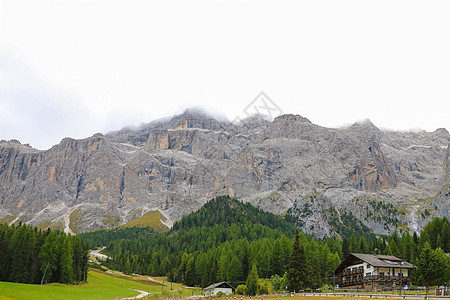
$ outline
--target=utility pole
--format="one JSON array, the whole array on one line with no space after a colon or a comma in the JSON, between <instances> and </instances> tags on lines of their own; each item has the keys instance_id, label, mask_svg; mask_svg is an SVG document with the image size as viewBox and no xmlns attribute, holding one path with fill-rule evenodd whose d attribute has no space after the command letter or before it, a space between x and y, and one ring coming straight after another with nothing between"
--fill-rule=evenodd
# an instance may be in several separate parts
<instances>
[{"instance_id":1,"label":"utility pole","mask_svg":"<svg viewBox=\"0 0 450 300\"><path fill-rule=\"evenodd\" d=\"M403 270L402 272L403 260L400 264L400 277L401 287L401 291L400 295L402 295L403 291Z\"/></svg>"},{"instance_id":2,"label":"utility pole","mask_svg":"<svg viewBox=\"0 0 450 300\"><path fill-rule=\"evenodd\" d=\"M335 268L333 271L333 294L335 294Z\"/></svg>"}]
</instances>

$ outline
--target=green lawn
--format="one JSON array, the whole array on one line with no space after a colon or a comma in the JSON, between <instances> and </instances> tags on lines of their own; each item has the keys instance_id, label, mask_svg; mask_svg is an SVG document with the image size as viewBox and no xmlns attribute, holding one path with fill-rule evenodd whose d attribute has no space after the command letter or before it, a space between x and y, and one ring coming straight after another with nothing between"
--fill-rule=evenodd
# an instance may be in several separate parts
<instances>
[{"instance_id":1,"label":"green lawn","mask_svg":"<svg viewBox=\"0 0 450 300\"><path fill-rule=\"evenodd\" d=\"M0 282L0 299L94 299L116 299L138 295L139 293L129 289L135 289L152 293L147 297L151 298L161 296L179 295L178 289L182 289L182 296L192 294L189 290L184 289L180 284L173 284L173 291L170 291L170 282L162 290L162 286L149 281L146 276L136 277L110 274L91 269L88 275L88 282L80 285L48 284L42 286L38 285L10 283L11 282Z\"/></svg>"}]
</instances>

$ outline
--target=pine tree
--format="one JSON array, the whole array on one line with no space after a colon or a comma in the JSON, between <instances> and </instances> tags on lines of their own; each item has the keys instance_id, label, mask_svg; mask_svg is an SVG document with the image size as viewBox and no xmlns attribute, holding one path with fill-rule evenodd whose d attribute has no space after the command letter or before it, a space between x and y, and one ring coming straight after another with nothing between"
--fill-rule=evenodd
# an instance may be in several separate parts
<instances>
[{"instance_id":1,"label":"pine tree","mask_svg":"<svg viewBox=\"0 0 450 300\"><path fill-rule=\"evenodd\" d=\"M255 263L254 265L253 263L252 268L247 278L246 283L246 291L248 295L255 295L257 291L258 287L258 278L259 280L258 271Z\"/></svg>"},{"instance_id":2,"label":"pine tree","mask_svg":"<svg viewBox=\"0 0 450 300\"><path fill-rule=\"evenodd\" d=\"M341 264L341 260L338 254L337 253L333 253L329 252L327 256L326 267L327 272L326 277L331 277L333 274L334 276L334 270Z\"/></svg>"},{"instance_id":3,"label":"pine tree","mask_svg":"<svg viewBox=\"0 0 450 300\"><path fill-rule=\"evenodd\" d=\"M197 279L196 285L200 284L200 286L203 279L203 275L208 272L206 272L207 266L207 258L206 253L202 253L197 256L195 267L196 273L196 281Z\"/></svg>"},{"instance_id":4,"label":"pine tree","mask_svg":"<svg viewBox=\"0 0 450 300\"><path fill-rule=\"evenodd\" d=\"M300 238L298 229L295 234L294 240L292 248L292 252L289 260L287 274L288 286L291 291L293 290L298 291L305 287L307 267L306 262L306 258L304 246L299 241Z\"/></svg>"},{"instance_id":5,"label":"pine tree","mask_svg":"<svg viewBox=\"0 0 450 300\"><path fill-rule=\"evenodd\" d=\"M227 276L229 264L230 262L229 258L228 253L224 253L220 256L219 261L219 269L217 275L217 277L219 281L223 281L227 280Z\"/></svg>"},{"instance_id":6,"label":"pine tree","mask_svg":"<svg viewBox=\"0 0 450 300\"><path fill-rule=\"evenodd\" d=\"M195 260L194 255L189 255L189 257L186 266L185 281L184 281L187 286L193 286L195 285L197 281L196 277L195 264Z\"/></svg>"},{"instance_id":7,"label":"pine tree","mask_svg":"<svg viewBox=\"0 0 450 300\"><path fill-rule=\"evenodd\" d=\"M284 272L284 260L283 253L281 247L281 243L279 239L277 239L274 244L273 246L272 253L271 266L272 274L280 275L281 276Z\"/></svg>"},{"instance_id":8,"label":"pine tree","mask_svg":"<svg viewBox=\"0 0 450 300\"><path fill-rule=\"evenodd\" d=\"M82 265L83 249L80 238L78 236L74 236L72 239L73 257L73 281L76 282L82 281L82 272L83 274Z\"/></svg>"},{"instance_id":9,"label":"pine tree","mask_svg":"<svg viewBox=\"0 0 450 300\"><path fill-rule=\"evenodd\" d=\"M131 272L131 264L130 259L128 256L125 261L125 264L123 269L123 273L128 274L132 273Z\"/></svg>"},{"instance_id":10,"label":"pine tree","mask_svg":"<svg viewBox=\"0 0 450 300\"><path fill-rule=\"evenodd\" d=\"M73 283L73 251L71 243L71 237L64 234L61 234L62 239L62 243L60 261L59 260L60 265L59 267L61 270L61 276L59 280L59 282L64 283Z\"/></svg>"},{"instance_id":11,"label":"pine tree","mask_svg":"<svg viewBox=\"0 0 450 300\"><path fill-rule=\"evenodd\" d=\"M425 285L427 294L430 286L441 283L442 275L447 276L449 275L444 273L441 265L443 261L445 266L449 263L445 264L446 260L442 261L442 259L440 256L441 249L437 252L431 249L429 244L426 240L422 247L418 258L415 263L417 268L413 270L413 274L412 278L414 283L420 285ZM446 279L448 280L448 276Z\"/></svg>"},{"instance_id":12,"label":"pine tree","mask_svg":"<svg viewBox=\"0 0 450 300\"><path fill-rule=\"evenodd\" d=\"M242 264L239 259L235 256L233 256L233 257L228 268L227 279L230 282L236 282L242 279L243 273L243 268Z\"/></svg>"},{"instance_id":13,"label":"pine tree","mask_svg":"<svg viewBox=\"0 0 450 300\"><path fill-rule=\"evenodd\" d=\"M361 253L367 253L369 252L367 242L363 235L360 239L360 248L359 246Z\"/></svg>"},{"instance_id":14,"label":"pine tree","mask_svg":"<svg viewBox=\"0 0 450 300\"><path fill-rule=\"evenodd\" d=\"M350 250L349 246L350 247L348 239L344 237L342 243L342 258L343 260L348 257L349 253L350 255Z\"/></svg>"},{"instance_id":15,"label":"pine tree","mask_svg":"<svg viewBox=\"0 0 450 300\"><path fill-rule=\"evenodd\" d=\"M436 264L437 268L436 272L438 275L436 279L435 280L434 284L439 286L444 285L450 281L450 260L446 254L441 248L438 248L434 250L434 254L436 259Z\"/></svg>"},{"instance_id":16,"label":"pine tree","mask_svg":"<svg viewBox=\"0 0 450 300\"><path fill-rule=\"evenodd\" d=\"M11 238L9 246L9 250L11 254L11 258L9 272L9 280L15 282L28 283L32 283L34 279L34 275L31 271L30 266L32 266L33 260L34 249L36 241L35 231L30 227L26 225L22 225L15 230Z\"/></svg>"},{"instance_id":17,"label":"pine tree","mask_svg":"<svg viewBox=\"0 0 450 300\"><path fill-rule=\"evenodd\" d=\"M57 234L55 231L51 231L47 236L44 244L39 255L41 266L41 271L45 274L43 278L44 282L51 282L53 277L53 273L57 270L58 266L57 253Z\"/></svg>"},{"instance_id":18,"label":"pine tree","mask_svg":"<svg viewBox=\"0 0 450 300\"><path fill-rule=\"evenodd\" d=\"M9 235L11 230L7 224L0 224L0 281L4 281L8 279L9 268L10 260L10 253L8 245L9 245Z\"/></svg>"},{"instance_id":19,"label":"pine tree","mask_svg":"<svg viewBox=\"0 0 450 300\"><path fill-rule=\"evenodd\" d=\"M359 246L358 239L355 234L356 233L352 233L351 238L350 236L349 247L349 252L352 253L360 253L361 251L360 247Z\"/></svg>"},{"instance_id":20,"label":"pine tree","mask_svg":"<svg viewBox=\"0 0 450 300\"><path fill-rule=\"evenodd\" d=\"M441 247L444 252L449 253L450 251L450 224L449 222L444 220L440 234L441 238L442 247Z\"/></svg>"}]
</instances>

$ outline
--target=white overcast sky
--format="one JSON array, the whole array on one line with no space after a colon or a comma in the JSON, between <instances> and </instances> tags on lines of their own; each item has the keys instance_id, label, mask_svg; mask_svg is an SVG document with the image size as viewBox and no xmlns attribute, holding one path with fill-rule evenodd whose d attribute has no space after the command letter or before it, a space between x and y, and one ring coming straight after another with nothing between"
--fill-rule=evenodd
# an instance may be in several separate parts
<instances>
[{"instance_id":1,"label":"white overcast sky","mask_svg":"<svg viewBox=\"0 0 450 300\"><path fill-rule=\"evenodd\" d=\"M0 139L17 139L39 149L47 149L65 137L83 138L98 132L106 132L176 114L189 107L202 107L214 114L221 114L232 120L243 115L243 110L262 90L286 113L299 114L322 126L335 127L368 118L378 127L404 130L421 128L430 132L442 127L450 129L450 1L394 1L319 1L212 1L95 1L0 1Z\"/></svg>"}]
</instances>

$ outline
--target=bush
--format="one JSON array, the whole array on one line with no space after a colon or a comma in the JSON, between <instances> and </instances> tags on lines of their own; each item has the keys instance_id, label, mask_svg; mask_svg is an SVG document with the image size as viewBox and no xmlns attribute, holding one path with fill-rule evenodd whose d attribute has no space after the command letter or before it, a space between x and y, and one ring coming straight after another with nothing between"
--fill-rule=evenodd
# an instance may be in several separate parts
<instances>
[{"instance_id":1,"label":"bush","mask_svg":"<svg viewBox=\"0 0 450 300\"><path fill-rule=\"evenodd\" d=\"M241 295L245 295L247 287L246 285L238 285L235 291L235 293Z\"/></svg>"},{"instance_id":2,"label":"bush","mask_svg":"<svg viewBox=\"0 0 450 300\"><path fill-rule=\"evenodd\" d=\"M272 276L270 279L273 289L274 292L278 292L285 291L287 283L286 278L282 277L281 277L278 275L272 275Z\"/></svg>"},{"instance_id":3,"label":"bush","mask_svg":"<svg viewBox=\"0 0 450 300\"><path fill-rule=\"evenodd\" d=\"M271 294L273 289L272 286L272 285L269 279L260 279L262 278L258 279L258 283L257 294L261 295L266 294Z\"/></svg>"}]
</instances>

